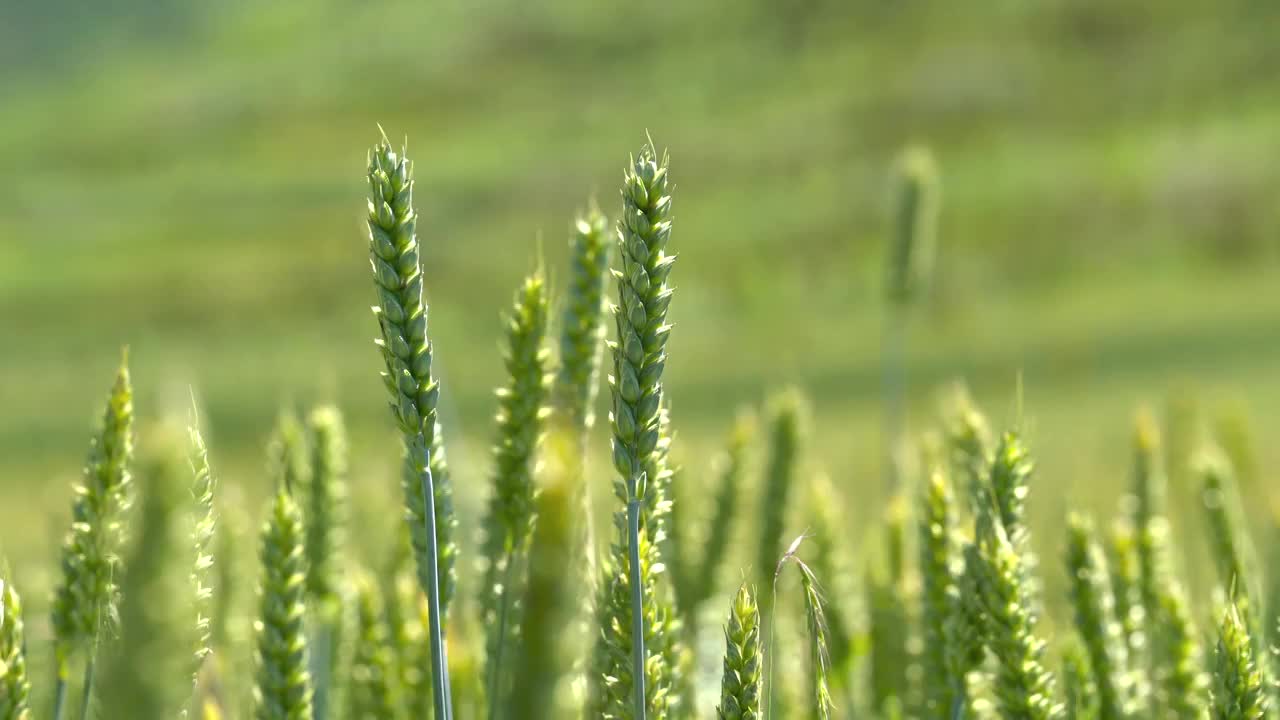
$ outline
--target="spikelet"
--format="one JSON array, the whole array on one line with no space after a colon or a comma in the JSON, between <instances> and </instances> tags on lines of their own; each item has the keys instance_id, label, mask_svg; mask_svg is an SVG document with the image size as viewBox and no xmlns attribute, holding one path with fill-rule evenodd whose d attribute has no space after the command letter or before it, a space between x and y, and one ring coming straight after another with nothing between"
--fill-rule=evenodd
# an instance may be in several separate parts
<instances>
[{"instance_id":1,"label":"spikelet","mask_svg":"<svg viewBox=\"0 0 1280 720\"><path fill-rule=\"evenodd\" d=\"M932 154L925 148L916 147L905 150L898 160L895 170L893 240L888 266L887 297L894 304L905 304L922 294L927 286L933 268L936 218L939 204L937 170Z\"/></svg>"},{"instance_id":2,"label":"spikelet","mask_svg":"<svg viewBox=\"0 0 1280 720\"><path fill-rule=\"evenodd\" d=\"M255 662L254 715L257 720L309 720L312 716L312 693L304 629L305 607L304 601L306 576L302 519L298 506L281 480L277 487L269 518L264 524L261 536L262 579L259 591L260 613L255 625Z\"/></svg>"},{"instance_id":3,"label":"spikelet","mask_svg":"<svg viewBox=\"0 0 1280 720\"><path fill-rule=\"evenodd\" d=\"M576 599L573 594L579 580L566 571L577 551L573 529L576 510L568 477L560 469L568 464L560 461L555 469L545 471L536 502L538 520L529 552L529 577L522 602L524 622L517 654L511 692L506 699L507 717L543 720L564 716L567 709L560 706L560 690L567 672L565 636L569 634Z\"/></svg>"},{"instance_id":4,"label":"spikelet","mask_svg":"<svg viewBox=\"0 0 1280 720\"><path fill-rule=\"evenodd\" d=\"M783 540L789 497L796 482L799 460L806 431L808 411L806 402L798 390L790 389L775 396L770 402L767 410L769 439L768 444L768 457L761 496L761 511L760 530L756 561L759 587L770 587L776 559L784 548ZM769 601L762 599L760 603L765 615L769 613Z\"/></svg>"},{"instance_id":5,"label":"spikelet","mask_svg":"<svg viewBox=\"0 0 1280 720\"><path fill-rule=\"evenodd\" d=\"M122 541L121 515L130 501L131 480L130 467L133 451L133 416L132 393L126 357L122 362L110 393L99 434L92 439L82 484L75 488L72 525L62 548L62 577L53 600L52 621L59 678L65 680L71 654L94 645L103 625L116 617L118 554Z\"/></svg>"},{"instance_id":6,"label":"spikelet","mask_svg":"<svg viewBox=\"0 0 1280 720\"><path fill-rule=\"evenodd\" d=\"M758 720L764 716L761 702L763 683L762 671L764 666L759 609L748 585L743 583L733 598L724 632L726 647L723 663L720 701L717 710L719 720Z\"/></svg>"},{"instance_id":7,"label":"spikelet","mask_svg":"<svg viewBox=\"0 0 1280 720\"><path fill-rule=\"evenodd\" d=\"M24 626L21 599L13 584L0 577L0 720L30 720L29 704L30 686L27 674Z\"/></svg>"},{"instance_id":8,"label":"spikelet","mask_svg":"<svg viewBox=\"0 0 1280 720\"><path fill-rule=\"evenodd\" d=\"M608 276L611 246L607 218L593 207L575 220L570 245L570 256L566 302L561 316L560 367L555 383L557 406L580 435L584 435L593 425L595 399L598 391L602 352L606 331L604 321L605 287Z\"/></svg>"},{"instance_id":9,"label":"spikelet","mask_svg":"<svg viewBox=\"0 0 1280 720\"><path fill-rule=\"evenodd\" d=\"M1111 720L1130 717L1134 710L1133 685L1129 665L1127 648L1122 629L1115 615L1115 600L1109 584L1105 559L1096 542L1092 525L1082 516L1072 514L1068 519L1068 537L1066 561L1071 585L1071 599L1075 612L1075 625L1087 650L1098 692L1100 719Z\"/></svg>"},{"instance_id":10,"label":"spikelet","mask_svg":"<svg viewBox=\"0 0 1280 720\"><path fill-rule=\"evenodd\" d=\"M523 566L534 526L536 497L534 479L545 419L550 411L545 405L550 378L546 371L549 353L544 346L548 309L544 280L539 272L526 279L516 294L515 305L506 320L507 347L505 363L509 378L507 386L498 391L497 432L494 449L493 491L484 523L484 578L479 599L486 637L487 689L490 702L501 705L505 696L507 679L502 671L504 657L520 625L517 601L523 592Z\"/></svg>"},{"instance_id":11,"label":"spikelet","mask_svg":"<svg viewBox=\"0 0 1280 720\"><path fill-rule=\"evenodd\" d=\"M1211 716L1214 720L1262 720L1267 714L1267 692L1254 649L1254 640L1250 638L1248 626L1235 606L1231 604L1225 612L1219 631L1213 676Z\"/></svg>"},{"instance_id":12,"label":"spikelet","mask_svg":"<svg viewBox=\"0 0 1280 720\"><path fill-rule=\"evenodd\" d=\"M423 296L423 278L416 228L417 215L412 202L413 185L412 165L403 154L394 151L385 137L370 152L368 171L370 191L368 218L370 261L380 304L374 310L382 334L378 342L385 364L383 379L390 396L390 406L407 449L401 480L418 579L425 592L438 582L439 610L443 625L456 583L457 546L453 538L456 523L452 503L452 489L437 412L440 388L432 373L432 345L427 335L427 308ZM430 548L424 478L432 489L436 558L428 559Z\"/></svg>"},{"instance_id":13,"label":"spikelet","mask_svg":"<svg viewBox=\"0 0 1280 720\"><path fill-rule=\"evenodd\" d=\"M394 720L400 716L397 669L386 626L383 603L378 586L366 575L361 575L356 584L356 639L350 672L350 683L347 695L347 712L341 717L351 720Z\"/></svg>"}]
</instances>

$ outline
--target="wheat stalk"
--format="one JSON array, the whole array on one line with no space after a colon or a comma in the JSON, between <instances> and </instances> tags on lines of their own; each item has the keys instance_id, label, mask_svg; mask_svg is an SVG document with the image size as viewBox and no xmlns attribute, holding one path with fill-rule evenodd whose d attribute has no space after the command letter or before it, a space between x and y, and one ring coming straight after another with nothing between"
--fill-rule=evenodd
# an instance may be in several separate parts
<instances>
[{"instance_id":1,"label":"wheat stalk","mask_svg":"<svg viewBox=\"0 0 1280 720\"><path fill-rule=\"evenodd\" d=\"M53 598L52 617L56 663L56 676L54 720L61 720L64 710L66 685L72 656L79 651L88 650L80 717L86 715L93 688L93 679L98 639L104 624L116 615L118 551L121 545L123 532L121 515L129 504L131 480L130 467L133 451L133 416L132 393L126 352L110 393L99 432L91 442L82 484L75 488L71 527L62 549L62 578Z\"/></svg>"},{"instance_id":2,"label":"wheat stalk","mask_svg":"<svg viewBox=\"0 0 1280 720\"><path fill-rule=\"evenodd\" d=\"M413 186L412 167L403 153L396 154L385 137L370 152L368 175L370 194L368 213L370 260L380 302L375 312L381 331L380 346L385 365L384 382L391 398L390 403L405 445L403 484L405 505L419 583L427 596L431 619L429 629L432 652L432 678L436 720L449 720L451 712L444 624L456 577L454 569L457 549L452 539L453 526L452 495L437 414L439 383L431 376L432 346L427 336L427 310L423 297L423 281L412 196Z\"/></svg>"},{"instance_id":3,"label":"wheat stalk","mask_svg":"<svg viewBox=\"0 0 1280 720\"><path fill-rule=\"evenodd\" d=\"M545 420L550 411L545 405L550 381L547 368L549 353L544 344L548 319L548 304L543 277L539 271L525 280L516 294L515 304L506 320L507 346L505 364L509 378L507 386L498 391L497 433L494 448L495 463L492 494L484 524L484 576L479 603L485 629L487 657L486 682L490 718L496 718L506 693L503 659L520 626L518 600L522 592L524 563L534 528L536 495L534 479Z\"/></svg>"},{"instance_id":4,"label":"wheat stalk","mask_svg":"<svg viewBox=\"0 0 1280 720\"><path fill-rule=\"evenodd\" d=\"M345 428L340 411L331 405L314 408L307 416L306 425L307 450L309 457L306 474L307 482L301 504L305 520L306 587L308 606L313 614L314 627L310 644L313 686L313 707L316 720L324 720L331 715L330 708L342 706L333 699L340 694L344 679L338 672L337 655L344 642L341 619L345 616L340 577L344 563L347 457L348 452Z\"/></svg>"},{"instance_id":5,"label":"wheat stalk","mask_svg":"<svg viewBox=\"0 0 1280 720\"><path fill-rule=\"evenodd\" d=\"M806 432L807 404L799 391L790 388L771 399L767 412L769 432L767 465L762 490L760 527L756 561L759 586L770 587L776 560L782 547L788 502L795 480L803 439ZM769 602L762 602L762 610L768 615L772 607Z\"/></svg>"},{"instance_id":6,"label":"wheat stalk","mask_svg":"<svg viewBox=\"0 0 1280 720\"><path fill-rule=\"evenodd\" d=\"M26 668L26 656L25 637L21 598L12 583L0 578L0 720L30 720L29 699L31 690Z\"/></svg>"}]
</instances>

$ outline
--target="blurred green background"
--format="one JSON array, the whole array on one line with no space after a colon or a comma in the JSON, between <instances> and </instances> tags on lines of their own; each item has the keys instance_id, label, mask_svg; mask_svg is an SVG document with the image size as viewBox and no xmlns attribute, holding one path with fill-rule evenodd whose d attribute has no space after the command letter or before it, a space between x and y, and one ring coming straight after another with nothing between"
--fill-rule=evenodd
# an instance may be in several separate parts
<instances>
[{"instance_id":1,"label":"blurred green background","mask_svg":"<svg viewBox=\"0 0 1280 720\"><path fill-rule=\"evenodd\" d=\"M712 0L686 3L553 2L134 2L0 2L0 513L0 542L29 585L48 585L80 463L122 345L129 344L141 418L185 417L189 385L199 395L219 475L254 498L266 485L263 444L279 408L334 400L346 411L353 437L357 516L372 517L396 494L396 439L383 405L363 220L365 154L381 123L393 138L407 137L417 163L419 222L448 435L466 527L486 487L493 390L501 381L498 313L542 249L554 280L562 278L569 220L593 196L615 213L620 170L649 133L672 154L677 292L668 384L686 493L696 493L735 411L790 383L809 391L816 412L810 466L827 470L851 499L851 541L880 502L880 345L889 171L906 144L927 143L938 157L944 186L935 292L910 327L911 427L921 430L934 415L937 388L962 377L1000 425L1015 419L1018 375L1032 447L1041 462L1032 506L1042 522L1061 523L1062 499L1105 510L1127 481L1131 414L1140 402L1224 429L1257 469L1277 466L1280 449L1263 440L1280 419L1280 95L1280 4L1253 1L1136 3L1099 0L967 3ZM1267 472L1251 471L1253 506L1266 513Z\"/></svg>"}]
</instances>

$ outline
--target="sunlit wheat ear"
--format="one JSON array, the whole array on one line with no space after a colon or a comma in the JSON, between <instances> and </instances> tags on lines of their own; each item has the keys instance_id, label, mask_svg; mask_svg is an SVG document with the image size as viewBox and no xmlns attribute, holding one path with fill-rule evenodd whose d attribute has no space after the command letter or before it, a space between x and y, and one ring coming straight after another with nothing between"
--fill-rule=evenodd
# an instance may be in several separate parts
<instances>
[{"instance_id":1,"label":"sunlit wheat ear","mask_svg":"<svg viewBox=\"0 0 1280 720\"><path fill-rule=\"evenodd\" d=\"M432 345L428 339L427 314L413 200L412 166L402 153L394 151L385 137L370 152L368 167L369 197L367 218L371 269L380 302L374 312L381 330L380 346L384 362L383 380L390 397L390 407L403 441L405 451L402 475L404 502L419 584L427 597L432 621L428 630L432 660L433 700L436 720L448 720L451 713L447 652L444 640L448 609L456 581L457 546L452 534L456 524L452 504L452 491L437 411L440 384L432 377Z\"/></svg>"},{"instance_id":2,"label":"sunlit wheat ear","mask_svg":"<svg viewBox=\"0 0 1280 720\"><path fill-rule=\"evenodd\" d=\"M432 374L433 346L428 336L427 308L424 299L419 241L416 233L417 213L413 205L413 166L403 154L396 152L385 138L370 152L368 172L369 187L368 220L370 261L379 302L374 311L382 334L378 342L385 364L383 379L390 396L391 409L408 449L404 492L410 530L420 577L427 572L426 506L419 481L428 468L421 461L428 458L434 492L441 604L446 611L452 594L456 548L453 541L452 493L437 414L440 386Z\"/></svg>"},{"instance_id":3,"label":"sunlit wheat ear","mask_svg":"<svg viewBox=\"0 0 1280 720\"><path fill-rule=\"evenodd\" d=\"M1204 704L1206 683L1202 669L1202 656L1197 629L1192 619L1182 587L1165 566L1167 560L1161 559L1154 576L1157 589L1156 613L1151 619L1151 653L1155 686L1153 693L1153 707L1178 720L1188 720L1201 717ZM1157 539L1151 544L1158 549L1158 556L1165 555L1165 541ZM1152 534L1161 530L1158 525L1147 530Z\"/></svg>"},{"instance_id":4,"label":"sunlit wheat ear","mask_svg":"<svg viewBox=\"0 0 1280 720\"><path fill-rule=\"evenodd\" d=\"M717 711L719 720L758 720L764 716L761 704L764 662L759 609L749 587L744 583L733 598L724 632L726 648L724 653L720 701Z\"/></svg>"},{"instance_id":5,"label":"sunlit wheat ear","mask_svg":"<svg viewBox=\"0 0 1280 720\"><path fill-rule=\"evenodd\" d=\"M696 617L700 608L714 593L727 556L732 533L740 513L745 493L744 479L747 450L755 433L755 422L753 416L743 412L736 420L724 450L715 460L713 472L716 478L710 518L700 544L700 559L691 575L686 607L689 616Z\"/></svg>"},{"instance_id":6,"label":"sunlit wheat ear","mask_svg":"<svg viewBox=\"0 0 1280 720\"><path fill-rule=\"evenodd\" d=\"M945 440L950 460L951 475L955 479L957 496L970 500L975 497L974 488L984 486L988 481L994 449L991 430L987 419L974 404L962 386L953 391L944 408Z\"/></svg>"},{"instance_id":7,"label":"sunlit wheat ear","mask_svg":"<svg viewBox=\"0 0 1280 720\"><path fill-rule=\"evenodd\" d=\"M1133 686L1127 647L1122 628L1115 615L1115 601L1109 582L1105 559L1096 541L1092 524L1080 515L1073 514L1068 517L1068 536L1066 561L1077 630L1087 650L1098 692L1100 716L1105 719L1130 717L1134 709Z\"/></svg>"},{"instance_id":8,"label":"sunlit wheat ear","mask_svg":"<svg viewBox=\"0 0 1280 720\"><path fill-rule=\"evenodd\" d=\"M394 720L400 716L398 677L394 655L388 636L385 613L378 585L368 575L360 575L356 582L356 620L354 652L350 669L349 687L346 713L341 717L351 720Z\"/></svg>"},{"instance_id":9,"label":"sunlit wheat ear","mask_svg":"<svg viewBox=\"0 0 1280 720\"><path fill-rule=\"evenodd\" d=\"M937 167L932 155L926 148L914 147L903 152L895 166L893 235L888 266L887 294L890 301L901 304L908 302L922 293L928 284L932 270L935 252L935 235L939 196Z\"/></svg>"},{"instance_id":10,"label":"sunlit wheat ear","mask_svg":"<svg viewBox=\"0 0 1280 720\"><path fill-rule=\"evenodd\" d=\"M973 560L980 567L979 594L985 613L986 644L997 661L993 689L996 705L1003 717L1045 719L1062 717L1062 707L1057 703L1054 678L1044 665L1045 641L1037 635L1036 614L1030 607L1032 600L1025 581L1024 557L1008 538L1002 524L996 520L1000 509L994 497L989 495L990 501L979 504L975 535L979 559Z\"/></svg>"},{"instance_id":11,"label":"sunlit wheat ear","mask_svg":"<svg viewBox=\"0 0 1280 720\"><path fill-rule=\"evenodd\" d=\"M756 559L756 570L759 575L758 587L770 587L776 559L782 550L789 502L796 480L803 441L807 431L808 404L798 390L789 389L771 399L767 411L767 461L761 494L761 517ZM769 614L770 600L762 599L761 606Z\"/></svg>"},{"instance_id":12,"label":"sunlit wheat ear","mask_svg":"<svg viewBox=\"0 0 1280 720\"><path fill-rule=\"evenodd\" d=\"M259 592L259 616L255 624L255 659L254 713L257 720L303 720L312 717L312 690L308 667L307 646L304 630L305 610L304 600L306 575L304 551L304 534L300 510L284 484L280 481L261 535L261 582Z\"/></svg>"},{"instance_id":13,"label":"sunlit wheat ear","mask_svg":"<svg viewBox=\"0 0 1280 720\"><path fill-rule=\"evenodd\" d=\"M1122 518L1115 523L1106 539L1105 552L1115 606L1116 617L1120 624L1126 644L1134 687L1135 708L1144 708L1150 688L1145 674L1147 646L1146 615L1140 595L1137 544L1132 527L1127 520Z\"/></svg>"},{"instance_id":14,"label":"sunlit wheat ear","mask_svg":"<svg viewBox=\"0 0 1280 720\"><path fill-rule=\"evenodd\" d=\"M191 474L192 521L191 536L193 563L190 580L194 597L196 640L193 662L193 686L198 685L201 666L212 651L212 622L214 559L212 546L217 529L217 519L214 505L215 479L210 466L208 451L194 415L188 430L188 457Z\"/></svg>"},{"instance_id":15,"label":"sunlit wheat ear","mask_svg":"<svg viewBox=\"0 0 1280 720\"><path fill-rule=\"evenodd\" d=\"M570 244L570 255L565 304L561 315L560 368L555 381L556 405L579 434L584 434L594 423L593 409L598 390L602 351L606 332L605 317L606 304L605 297L612 244L606 217L594 208L575 219Z\"/></svg>"},{"instance_id":16,"label":"sunlit wheat ear","mask_svg":"<svg viewBox=\"0 0 1280 720\"><path fill-rule=\"evenodd\" d=\"M91 669L97 639L104 625L116 617L118 551L122 541L122 513L129 503L131 482L130 467L133 451L133 414L132 391L126 357L119 369L108 399L99 433L92 439L82 483L75 488L71 528L62 547L62 576L52 601L52 617L57 673L55 720L60 720L71 656L82 649L89 649ZM92 693L92 669L86 672L85 698Z\"/></svg>"},{"instance_id":17,"label":"sunlit wheat ear","mask_svg":"<svg viewBox=\"0 0 1280 720\"><path fill-rule=\"evenodd\" d=\"M29 700L31 689L27 673L25 637L21 598L11 582L0 577L0 720L30 720Z\"/></svg>"},{"instance_id":18,"label":"sunlit wheat ear","mask_svg":"<svg viewBox=\"0 0 1280 720\"><path fill-rule=\"evenodd\" d=\"M548 318L548 304L545 283L540 272L525 280L516 294L514 305L505 319L506 339L504 362L508 376L507 384L498 391L497 431L494 446L493 488L483 526L483 579L478 600L486 638L486 686L491 705L490 717L495 717L505 697L508 679L502 668L521 623L518 600L523 593L525 558L534 529L536 496L534 479L548 411L546 403L551 378L548 372L549 352L545 346Z\"/></svg>"},{"instance_id":19,"label":"sunlit wheat ear","mask_svg":"<svg viewBox=\"0 0 1280 720\"><path fill-rule=\"evenodd\" d=\"M572 464L566 459L551 458L536 497L537 523L529 552L527 585L522 601L524 623L515 659L513 681L509 695L502 699L507 709L506 717L545 720L563 716L569 709L561 706L562 690L567 673L566 650L570 645L566 641L579 599L575 594L583 585L581 579L566 571L577 551L574 531L577 508L573 496L573 486L563 470ZM563 453L577 453L565 446Z\"/></svg>"},{"instance_id":20,"label":"sunlit wheat ear","mask_svg":"<svg viewBox=\"0 0 1280 720\"><path fill-rule=\"evenodd\" d=\"M1226 611L1219 629L1218 642L1213 671L1211 717L1215 720L1261 720L1267 715L1268 701L1268 691L1254 649L1254 642L1249 633L1249 629L1234 605L1230 605Z\"/></svg>"},{"instance_id":21,"label":"sunlit wheat ear","mask_svg":"<svg viewBox=\"0 0 1280 720\"><path fill-rule=\"evenodd\" d=\"M651 589L641 587L643 571L640 535L650 498L645 497L650 483L660 487L669 468L656 468L662 434L663 392L662 378L667 359L666 347L671 328L666 318L673 291L666 282L676 257L666 252L671 230L671 186L666 155L660 158L652 145L646 145L625 170L622 192L622 211L616 235L620 268L614 271L619 302L612 308L617 334L610 346L614 369L611 379L613 464L624 487L627 510L627 576L630 599L632 703L636 717L645 717L649 693L644 681L651 654L646 648L651 631L646 627L645 596ZM646 533L646 543L656 552L657 534Z\"/></svg>"}]
</instances>

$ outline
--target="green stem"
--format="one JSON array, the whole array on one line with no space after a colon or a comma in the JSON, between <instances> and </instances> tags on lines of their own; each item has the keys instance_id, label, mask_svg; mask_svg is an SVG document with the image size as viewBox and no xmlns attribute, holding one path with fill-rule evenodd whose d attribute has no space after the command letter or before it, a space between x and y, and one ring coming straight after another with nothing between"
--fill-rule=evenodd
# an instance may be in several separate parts
<instances>
[{"instance_id":1,"label":"green stem","mask_svg":"<svg viewBox=\"0 0 1280 720\"><path fill-rule=\"evenodd\" d=\"M447 649L444 639L441 619L438 568L438 553L435 516L434 484L430 466L430 450L426 449L421 480L425 509L424 525L427 544L427 594L429 612L431 657L433 682L433 701L436 720L451 720L452 713L447 661ZM421 434L417 440L426 446Z\"/></svg>"},{"instance_id":2,"label":"green stem","mask_svg":"<svg viewBox=\"0 0 1280 720\"><path fill-rule=\"evenodd\" d=\"M62 661L59 661L58 666L54 694L54 704L52 720L62 720L64 712L67 692L67 687L66 668Z\"/></svg>"},{"instance_id":3,"label":"green stem","mask_svg":"<svg viewBox=\"0 0 1280 720\"><path fill-rule=\"evenodd\" d=\"M88 720L94 682L96 659L96 652L91 652L86 664L80 711L79 716L80 720Z\"/></svg>"},{"instance_id":4,"label":"green stem","mask_svg":"<svg viewBox=\"0 0 1280 720\"><path fill-rule=\"evenodd\" d=\"M639 552L640 532L639 524L642 499L636 496L633 484L633 491L627 505L628 523L628 537L630 568L630 582L632 613L632 638L633 654L632 663L635 715L636 720L644 720L646 715L645 662L646 658L644 630L642 577Z\"/></svg>"},{"instance_id":5,"label":"green stem","mask_svg":"<svg viewBox=\"0 0 1280 720\"><path fill-rule=\"evenodd\" d=\"M326 616L322 619L316 634L315 650L312 660L314 684L313 699L313 720L325 720L328 716L328 700L330 684L332 663L331 659L332 629L329 620Z\"/></svg>"},{"instance_id":6,"label":"green stem","mask_svg":"<svg viewBox=\"0 0 1280 720\"><path fill-rule=\"evenodd\" d=\"M509 602L511 591L511 568L515 561L514 553L508 553L502 575L502 594L499 600L497 633L493 656L490 663L488 682L488 694L489 698L488 715L489 720L496 720L502 698L500 686L501 674L501 668L506 642L506 631Z\"/></svg>"},{"instance_id":7,"label":"green stem","mask_svg":"<svg viewBox=\"0 0 1280 720\"><path fill-rule=\"evenodd\" d=\"M954 698L951 709L950 716L951 720L963 720L965 716L966 696L966 692L964 688L956 688Z\"/></svg>"}]
</instances>

